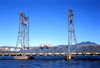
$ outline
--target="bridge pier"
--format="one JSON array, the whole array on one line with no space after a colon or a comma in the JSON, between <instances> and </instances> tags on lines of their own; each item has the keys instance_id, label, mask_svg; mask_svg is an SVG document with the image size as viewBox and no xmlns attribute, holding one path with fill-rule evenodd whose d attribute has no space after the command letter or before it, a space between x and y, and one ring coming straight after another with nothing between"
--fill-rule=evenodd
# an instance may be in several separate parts
<instances>
[{"instance_id":1,"label":"bridge pier","mask_svg":"<svg viewBox=\"0 0 100 68\"><path fill-rule=\"evenodd\" d=\"M29 58L29 56L14 56L14 59L17 60L28 60Z\"/></svg>"},{"instance_id":2,"label":"bridge pier","mask_svg":"<svg viewBox=\"0 0 100 68\"><path fill-rule=\"evenodd\" d=\"M63 59L67 60L71 60L73 58L70 56L65 56L65 58Z\"/></svg>"}]
</instances>

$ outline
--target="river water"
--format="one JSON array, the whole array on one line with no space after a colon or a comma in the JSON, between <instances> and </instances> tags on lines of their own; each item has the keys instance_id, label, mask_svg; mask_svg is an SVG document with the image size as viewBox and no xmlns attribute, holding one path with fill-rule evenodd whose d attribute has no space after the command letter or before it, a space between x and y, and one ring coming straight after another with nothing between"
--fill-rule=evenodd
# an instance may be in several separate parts
<instances>
[{"instance_id":1,"label":"river water","mask_svg":"<svg viewBox=\"0 0 100 68\"><path fill-rule=\"evenodd\" d=\"M68 60L70 61L66 60L0 60L0 68L100 68L100 60Z\"/></svg>"}]
</instances>

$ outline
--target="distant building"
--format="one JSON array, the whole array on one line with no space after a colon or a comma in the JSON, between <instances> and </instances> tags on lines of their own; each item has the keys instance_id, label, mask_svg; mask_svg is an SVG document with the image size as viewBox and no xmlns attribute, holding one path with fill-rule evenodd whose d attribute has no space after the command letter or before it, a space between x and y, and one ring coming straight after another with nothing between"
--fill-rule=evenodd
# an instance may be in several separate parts
<instances>
[{"instance_id":1,"label":"distant building","mask_svg":"<svg viewBox=\"0 0 100 68\"><path fill-rule=\"evenodd\" d=\"M7 49L0 49L1 52L6 52L10 50Z\"/></svg>"},{"instance_id":2,"label":"distant building","mask_svg":"<svg viewBox=\"0 0 100 68\"><path fill-rule=\"evenodd\" d=\"M49 42L45 43L42 43L41 46L44 47L53 47L52 43L51 42L47 43Z\"/></svg>"}]
</instances>

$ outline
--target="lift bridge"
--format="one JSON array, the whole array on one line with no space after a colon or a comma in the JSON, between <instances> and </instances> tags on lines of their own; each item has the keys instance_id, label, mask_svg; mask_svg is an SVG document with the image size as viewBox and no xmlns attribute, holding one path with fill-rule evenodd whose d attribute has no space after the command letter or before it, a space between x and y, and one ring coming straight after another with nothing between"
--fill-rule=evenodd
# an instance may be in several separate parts
<instances>
[{"instance_id":1,"label":"lift bridge","mask_svg":"<svg viewBox=\"0 0 100 68\"><path fill-rule=\"evenodd\" d=\"M16 47L1 46L0 49L0 56L15 56L15 59L29 59L30 57L39 56L65 56L65 59L71 59L72 57L79 56L99 56L100 54L100 45L80 45L82 46L77 45L77 41L76 39L74 27L73 16L73 10L68 10L68 45L67 45L64 47L60 46L46 47L40 47L42 46L38 47L30 47L29 44L29 17L25 16L25 14L24 13L20 13L20 15L19 20L20 18L19 24L19 28L18 37L16 45ZM72 45L72 43L75 43L75 45Z\"/></svg>"}]
</instances>

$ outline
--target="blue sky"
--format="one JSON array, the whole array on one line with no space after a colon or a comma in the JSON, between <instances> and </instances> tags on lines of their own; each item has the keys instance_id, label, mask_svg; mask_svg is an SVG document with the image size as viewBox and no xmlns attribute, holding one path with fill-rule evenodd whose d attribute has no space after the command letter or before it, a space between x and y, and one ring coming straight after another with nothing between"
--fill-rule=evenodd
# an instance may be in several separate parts
<instances>
[{"instance_id":1,"label":"blue sky","mask_svg":"<svg viewBox=\"0 0 100 68\"><path fill-rule=\"evenodd\" d=\"M55 45L59 45L63 44L64 45L68 44L68 9L73 9L74 11L74 21L76 33L77 40L78 42L87 41L95 42L98 44L100 44L100 1L98 0L0 0L0 46L4 45L7 46L15 46L16 44L18 34L19 18L19 13L21 12L25 12L26 15L29 16L30 28L30 46L38 46L42 44L40 43L47 42L52 42L54 46Z\"/></svg>"}]
</instances>

